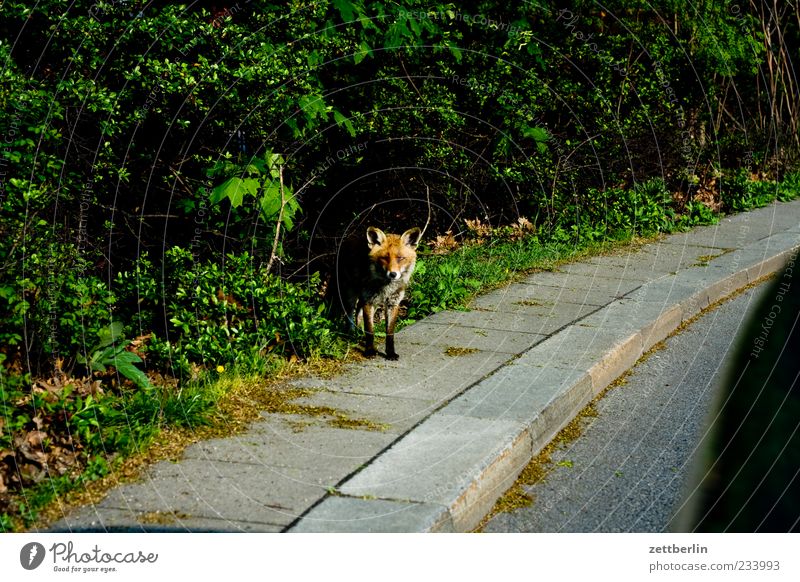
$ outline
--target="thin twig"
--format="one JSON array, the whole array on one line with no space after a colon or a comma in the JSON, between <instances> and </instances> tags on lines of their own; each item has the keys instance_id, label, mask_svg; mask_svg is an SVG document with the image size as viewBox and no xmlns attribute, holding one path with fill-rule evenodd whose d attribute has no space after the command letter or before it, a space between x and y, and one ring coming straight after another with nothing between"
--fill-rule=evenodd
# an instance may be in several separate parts
<instances>
[{"instance_id":1,"label":"thin twig","mask_svg":"<svg viewBox=\"0 0 800 582\"><path fill-rule=\"evenodd\" d=\"M266 272L269 273L272 267L276 255L280 232L280 227L285 204L283 169L283 165L279 165L279 173L280 189L281 203L275 230L275 235L269 260L266 268Z\"/></svg>"},{"instance_id":2,"label":"thin twig","mask_svg":"<svg viewBox=\"0 0 800 582\"><path fill-rule=\"evenodd\" d=\"M430 198L430 190L428 185L426 183L426 195L428 211L426 222L424 226L420 235L420 239L422 239L429 225L432 213L431 201Z\"/></svg>"},{"instance_id":3,"label":"thin twig","mask_svg":"<svg viewBox=\"0 0 800 582\"><path fill-rule=\"evenodd\" d=\"M408 72L403 61L402 57L398 55L399 60L403 69L408 80L420 99L423 99L422 95L411 77Z\"/></svg>"}]
</instances>

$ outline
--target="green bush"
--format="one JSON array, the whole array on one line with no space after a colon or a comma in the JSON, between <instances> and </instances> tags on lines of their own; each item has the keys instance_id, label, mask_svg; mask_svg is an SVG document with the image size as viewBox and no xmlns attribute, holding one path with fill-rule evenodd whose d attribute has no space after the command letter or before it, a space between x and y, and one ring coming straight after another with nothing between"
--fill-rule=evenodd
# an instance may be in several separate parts
<instances>
[{"instance_id":1,"label":"green bush","mask_svg":"<svg viewBox=\"0 0 800 582\"><path fill-rule=\"evenodd\" d=\"M777 196L778 200L785 202L792 200L800 196L800 172L794 172L786 175L777 185Z\"/></svg>"},{"instance_id":2,"label":"green bush","mask_svg":"<svg viewBox=\"0 0 800 582\"><path fill-rule=\"evenodd\" d=\"M798 196L798 173L788 173L781 182L769 181L754 181L749 179L747 170L743 169L736 172L731 172L723 178L721 186L723 207L727 212L738 212L766 206L776 200L787 201Z\"/></svg>"},{"instance_id":3,"label":"green bush","mask_svg":"<svg viewBox=\"0 0 800 582\"><path fill-rule=\"evenodd\" d=\"M154 333L148 350L154 364L171 368L177 374L184 376L189 373L193 364L213 369L219 366L253 367L261 360L277 355L305 357L315 354L322 355L339 353L332 323L325 317L325 307L319 294L319 274L302 283L286 282L276 275L263 272L248 253L226 255L218 262L195 262L190 250L175 246L165 254L162 316L170 323L162 333ZM142 308L154 313L158 307L144 304Z\"/></svg>"}]
</instances>

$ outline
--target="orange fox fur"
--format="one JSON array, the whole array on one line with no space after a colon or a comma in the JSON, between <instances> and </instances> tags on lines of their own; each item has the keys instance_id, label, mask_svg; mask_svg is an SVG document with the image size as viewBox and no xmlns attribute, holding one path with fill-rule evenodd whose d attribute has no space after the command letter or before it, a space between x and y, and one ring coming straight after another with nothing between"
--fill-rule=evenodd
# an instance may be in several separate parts
<instances>
[{"instance_id":1,"label":"orange fox fur","mask_svg":"<svg viewBox=\"0 0 800 582\"><path fill-rule=\"evenodd\" d=\"M393 360L398 359L394 343L394 331L400 305L415 267L416 251L421 235L420 228L409 229L401 235L387 234L375 227L368 227L366 245L355 243L345 244L340 252L337 269L338 291L342 306L351 328L355 327L359 314L363 315L365 338L365 356L375 356L374 337L374 316L376 308L383 308L386 322L386 358Z\"/></svg>"}]
</instances>

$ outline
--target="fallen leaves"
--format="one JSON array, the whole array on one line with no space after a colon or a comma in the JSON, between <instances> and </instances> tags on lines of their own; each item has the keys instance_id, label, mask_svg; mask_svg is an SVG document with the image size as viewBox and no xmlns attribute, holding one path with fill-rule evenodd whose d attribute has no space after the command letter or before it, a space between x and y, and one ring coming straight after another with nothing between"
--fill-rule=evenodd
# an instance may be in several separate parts
<instances>
[{"instance_id":1,"label":"fallen leaves","mask_svg":"<svg viewBox=\"0 0 800 582\"><path fill-rule=\"evenodd\" d=\"M535 233L535 226L530 220L524 217L519 217L514 223L496 228L476 217L475 219L465 219L465 223L467 239L459 241L450 229L442 235L438 235L429 243L432 254L441 255L449 254L465 244L480 244L491 238L518 240Z\"/></svg>"},{"instance_id":2,"label":"fallen leaves","mask_svg":"<svg viewBox=\"0 0 800 582\"><path fill-rule=\"evenodd\" d=\"M451 230L449 230L443 235L438 235L431 243L432 252L435 254L446 254L458 248L459 244L456 240Z\"/></svg>"},{"instance_id":3,"label":"fallen leaves","mask_svg":"<svg viewBox=\"0 0 800 582\"><path fill-rule=\"evenodd\" d=\"M102 384L101 380L88 377L75 378L69 375L62 370L63 360L59 359L56 362L55 370L53 374L50 378L36 380L33 384L32 393L35 393L48 395L50 401L57 401L68 390L77 395L83 397L88 395L97 396L103 394Z\"/></svg>"},{"instance_id":4,"label":"fallen leaves","mask_svg":"<svg viewBox=\"0 0 800 582\"><path fill-rule=\"evenodd\" d=\"M103 393L100 381L87 377L76 378L62 371L62 361L58 360L52 377L34 380L27 391L15 393L10 403L14 406L13 413L0 418L0 507L0 513L18 513L20 503L14 503L20 492L47 479L78 472L83 467L84 461L80 444L74 441L68 426L68 415L63 404L78 398L101 397Z\"/></svg>"}]
</instances>

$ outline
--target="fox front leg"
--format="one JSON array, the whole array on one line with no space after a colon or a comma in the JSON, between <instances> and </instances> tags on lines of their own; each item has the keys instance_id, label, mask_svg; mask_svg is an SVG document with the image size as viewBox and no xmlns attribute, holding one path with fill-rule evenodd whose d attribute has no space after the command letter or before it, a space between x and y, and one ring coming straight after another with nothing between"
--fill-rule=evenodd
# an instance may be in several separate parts
<instances>
[{"instance_id":1,"label":"fox front leg","mask_svg":"<svg viewBox=\"0 0 800 582\"><path fill-rule=\"evenodd\" d=\"M386 314L386 358L390 360L399 360L399 355L395 352L394 336L394 332L399 310L399 305L387 305L385 310Z\"/></svg>"},{"instance_id":2,"label":"fox front leg","mask_svg":"<svg viewBox=\"0 0 800 582\"><path fill-rule=\"evenodd\" d=\"M376 351L374 345L374 305L366 303L362 306L364 322L365 344L364 356L371 357L375 355Z\"/></svg>"}]
</instances>

